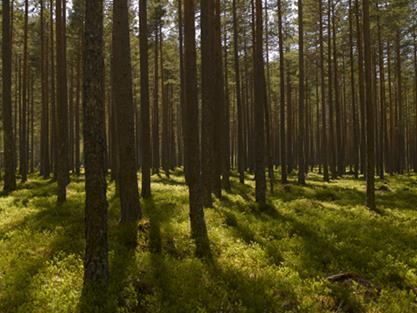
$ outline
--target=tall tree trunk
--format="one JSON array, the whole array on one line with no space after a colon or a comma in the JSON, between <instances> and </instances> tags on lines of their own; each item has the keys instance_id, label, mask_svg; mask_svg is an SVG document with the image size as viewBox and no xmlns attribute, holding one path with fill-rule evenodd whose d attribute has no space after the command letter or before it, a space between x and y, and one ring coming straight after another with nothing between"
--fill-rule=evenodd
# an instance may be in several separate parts
<instances>
[{"instance_id":1,"label":"tall tree trunk","mask_svg":"<svg viewBox=\"0 0 417 313\"><path fill-rule=\"evenodd\" d=\"M142 149L142 196L145 198L150 198L151 194L151 188L150 169L152 160L150 138L150 119L149 96L149 78L148 73L149 69L148 58L148 37L147 4L147 0L140 0L139 6L140 20L139 32L140 36L140 64L141 104L141 131L142 139L141 137Z\"/></svg>"},{"instance_id":2,"label":"tall tree trunk","mask_svg":"<svg viewBox=\"0 0 417 313\"><path fill-rule=\"evenodd\" d=\"M134 122L131 63L129 33L128 0L115 0L113 3L113 60L114 64L113 69L113 89L114 99L117 113L116 113L118 144L119 172L119 192L121 208L121 223L126 224L137 221L141 218L141 210L139 200L134 139Z\"/></svg>"},{"instance_id":3,"label":"tall tree trunk","mask_svg":"<svg viewBox=\"0 0 417 313\"><path fill-rule=\"evenodd\" d=\"M10 192L16 189L15 164L15 143L13 131L12 106L12 30L10 16L11 18L10 1L8 0L3 1L2 14L2 76L3 116L4 156L4 166L5 170L4 181L4 192Z\"/></svg>"},{"instance_id":4,"label":"tall tree trunk","mask_svg":"<svg viewBox=\"0 0 417 313\"><path fill-rule=\"evenodd\" d=\"M233 12L233 30L234 52L234 69L235 75L236 97L238 131L238 150L237 148L238 163L239 181L243 184L245 180L245 171L246 157L244 139L244 119L242 99L241 86L240 68L239 55L239 40L238 29L237 6L237 0L233 0L232 8Z\"/></svg>"},{"instance_id":5,"label":"tall tree trunk","mask_svg":"<svg viewBox=\"0 0 417 313\"><path fill-rule=\"evenodd\" d=\"M286 138L286 112L285 89L285 68L284 51L283 18L282 0L278 0L278 20L279 54L280 80L280 125L281 147L281 181L284 185L288 182L287 173L287 161Z\"/></svg>"},{"instance_id":6,"label":"tall tree trunk","mask_svg":"<svg viewBox=\"0 0 417 313\"><path fill-rule=\"evenodd\" d=\"M155 29L154 66L154 78L153 101L152 128L152 150L153 148L152 157L152 172L159 175L160 159L159 131L159 30L159 26L155 24Z\"/></svg>"},{"instance_id":7,"label":"tall tree trunk","mask_svg":"<svg viewBox=\"0 0 417 313\"><path fill-rule=\"evenodd\" d=\"M266 97L265 71L263 53L263 19L262 0L255 0L256 2L255 30L254 81L254 90L255 102L254 106L255 134L255 170L256 192L256 202L263 208L266 204L266 190L265 167L265 115L264 113Z\"/></svg>"},{"instance_id":8,"label":"tall tree trunk","mask_svg":"<svg viewBox=\"0 0 417 313\"><path fill-rule=\"evenodd\" d=\"M385 172L385 165L386 145L387 141L386 122L386 110L385 87L385 77L384 60L384 56L383 43L381 38L382 32L380 21L380 14L379 10L378 3L376 3L376 8L378 13L377 17L378 39L378 60L379 66L380 98L380 120L379 143L380 147L379 160L380 165L379 174L380 178L384 180Z\"/></svg>"},{"instance_id":9,"label":"tall tree trunk","mask_svg":"<svg viewBox=\"0 0 417 313\"><path fill-rule=\"evenodd\" d=\"M184 70L185 104L186 110L183 112L185 121L184 135L186 150L189 154L188 158L188 168L187 172L188 176L190 212L191 232L196 244L196 253L199 257L210 256L210 251L207 230L204 216L201 183L201 174L198 123L198 118L199 112L198 108L197 87L196 51L195 34L195 4L194 0L184 0Z\"/></svg>"},{"instance_id":10,"label":"tall tree trunk","mask_svg":"<svg viewBox=\"0 0 417 313\"><path fill-rule=\"evenodd\" d=\"M180 97L181 121L181 125L182 132L181 130L182 137L180 141L183 147L183 158L184 174L186 182L188 179L187 169L188 159L189 154L186 150L186 146L184 142L184 134L186 125L185 124L184 113L185 109L185 98L184 77L185 73L184 72L184 42L183 44L184 38L183 31L184 27L183 22L183 5L182 0L178 0L178 16L179 38L179 62L180 84Z\"/></svg>"},{"instance_id":11,"label":"tall tree trunk","mask_svg":"<svg viewBox=\"0 0 417 313\"><path fill-rule=\"evenodd\" d=\"M320 18L319 24L320 58L320 65L321 93L322 115L322 149L321 154L323 165L323 175L324 181L329 182L328 157L327 121L327 116L326 97L325 88L324 57L324 38L323 23L324 25L323 18L323 0L319 0L319 10Z\"/></svg>"},{"instance_id":12,"label":"tall tree trunk","mask_svg":"<svg viewBox=\"0 0 417 313\"><path fill-rule=\"evenodd\" d=\"M397 29L396 36L396 68L397 90L397 101L396 101L398 113L396 116L398 116L397 138L398 150L398 162L397 169L398 173L403 174L405 167L405 136L404 125L403 102L403 97L402 74L402 69L401 46L401 31Z\"/></svg>"},{"instance_id":13,"label":"tall tree trunk","mask_svg":"<svg viewBox=\"0 0 417 313\"><path fill-rule=\"evenodd\" d=\"M335 95L335 104L336 126L336 148L337 172L338 176L343 176L345 172L344 157L344 151L342 137L342 112L340 100L340 91L339 74L338 63L337 42L336 19L336 13L335 4L336 3L332 2L332 17L333 39L333 61L334 73Z\"/></svg>"},{"instance_id":14,"label":"tall tree trunk","mask_svg":"<svg viewBox=\"0 0 417 313\"><path fill-rule=\"evenodd\" d=\"M353 155L354 175L355 179L359 177L359 128L357 112L356 91L355 74L354 57L353 46L354 48L353 35L353 15L352 0L349 0L349 35L350 57L351 91L352 115L352 127L353 145L352 149Z\"/></svg>"},{"instance_id":15,"label":"tall tree trunk","mask_svg":"<svg viewBox=\"0 0 417 313\"><path fill-rule=\"evenodd\" d=\"M360 13L359 0L355 0L356 29L357 35L358 66L358 80L359 88L360 120L361 124L360 129L360 155L361 173L365 173L366 161L366 127L365 123L366 119L365 103L364 76L364 72L363 39L363 34L361 25L360 20Z\"/></svg>"},{"instance_id":16,"label":"tall tree trunk","mask_svg":"<svg viewBox=\"0 0 417 313\"><path fill-rule=\"evenodd\" d=\"M20 123L21 126L20 131L20 146L19 144L20 151L19 155L20 161L20 165L19 169L21 176L22 183L27 181L28 164L27 161L28 161L27 140L28 140L27 131L28 124L27 123L27 116L28 98L27 94L28 90L28 0L25 0L24 27L24 36L23 61L22 100L21 120Z\"/></svg>"},{"instance_id":17,"label":"tall tree trunk","mask_svg":"<svg viewBox=\"0 0 417 313\"><path fill-rule=\"evenodd\" d=\"M66 187L69 183L68 170L68 109L66 61L66 31L65 4L66 0L56 0L56 35L57 79L57 127L57 162L56 166L57 170L58 196L58 203L61 204L66 201Z\"/></svg>"},{"instance_id":18,"label":"tall tree trunk","mask_svg":"<svg viewBox=\"0 0 417 313\"><path fill-rule=\"evenodd\" d=\"M214 180L216 174L214 170L214 127L215 97L215 85L214 81L219 78L215 77L214 61L214 5L214 1L210 0L203 0L201 3L201 78L202 100L202 115L201 156L202 183L203 201L204 206L208 207L212 206L212 198L211 194L213 190Z\"/></svg>"},{"instance_id":19,"label":"tall tree trunk","mask_svg":"<svg viewBox=\"0 0 417 313\"><path fill-rule=\"evenodd\" d=\"M48 178L50 173L49 146L49 112L48 89L48 64L49 60L45 58L47 49L45 44L46 42L45 34L44 1L40 0L40 6L41 46L41 105L42 109L41 118L41 134L40 143L41 141L40 172L44 178Z\"/></svg>"},{"instance_id":20,"label":"tall tree trunk","mask_svg":"<svg viewBox=\"0 0 417 313\"><path fill-rule=\"evenodd\" d=\"M85 217L85 226L86 244L84 260L84 292L90 296L102 294L109 278L107 230L107 209L108 205L106 197L106 157L104 107L104 51L103 28L103 0L98 0L86 0L83 79L83 109L84 131L85 173L86 178L85 186L86 194ZM93 302L97 307L102 308L105 301L97 298Z\"/></svg>"},{"instance_id":21,"label":"tall tree trunk","mask_svg":"<svg viewBox=\"0 0 417 313\"><path fill-rule=\"evenodd\" d=\"M367 205L371 210L375 210L375 190L374 181L375 177L374 148L374 105L372 77L371 46L370 24L369 17L369 0L363 0L363 23L364 45L365 74L366 92L366 112L367 120L366 118L367 130L367 176L366 174L367 182Z\"/></svg>"},{"instance_id":22,"label":"tall tree trunk","mask_svg":"<svg viewBox=\"0 0 417 313\"><path fill-rule=\"evenodd\" d=\"M303 4L302 0L298 0L298 16L299 38L299 113L299 119L298 150L298 183L304 185L305 183L305 174L306 170L305 165L305 118L305 84L304 61L304 31L303 8Z\"/></svg>"}]
</instances>

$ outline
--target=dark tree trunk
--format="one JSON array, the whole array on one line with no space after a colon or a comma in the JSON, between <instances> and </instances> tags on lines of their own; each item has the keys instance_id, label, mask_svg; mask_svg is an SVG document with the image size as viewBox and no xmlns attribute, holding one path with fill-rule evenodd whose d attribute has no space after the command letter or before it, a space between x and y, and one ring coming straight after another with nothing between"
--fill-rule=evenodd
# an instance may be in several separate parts
<instances>
[{"instance_id":1,"label":"dark tree trunk","mask_svg":"<svg viewBox=\"0 0 417 313\"><path fill-rule=\"evenodd\" d=\"M159 133L159 30L159 26L155 24L155 30L154 65L154 78L153 101L152 128L152 172L159 175L160 159Z\"/></svg>"},{"instance_id":2,"label":"dark tree trunk","mask_svg":"<svg viewBox=\"0 0 417 313\"><path fill-rule=\"evenodd\" d=\"M299 113L299 119L298 150L298 164L299 168L298 173L298 183L304 185L305 183L305 174L306 170L305 165L305 121L305 90L304 55L304 31L303 8L303 4L302 0L298 0L298 15L299 37Z\"/></svg>"},{"instance_id":3,"label":"dark tree trunk","mask_svg":"<svg viewBox=\"0 0 417 313\"><path fill-rule=\"evenodd\" d=\"M12 106L12 40L11 36L12 32L10 16L11 18L10 1L8 0L3 1L2 14L2 78L3 114L4 158L4 167L5 171L4 182L4 188L5 192L10 192L16 189L15 164L15 143L13 131Z\"/></svg>"},{"instance_id":4,"label":"dark tree trunk","mask_svg":"<svg viewBox=\"0 0 417 313\"><path fill-rule=\"evenodd\" d=\"M150 119L149 96L149 78L148 73L149 69L148 58L148 42L147 9L147 0L140 0L140 27L139 31L140 35L140 69L141 99L141 131L142 139L141 137L142 149L141 148L142 156L142 196L148 199L151 195L151 188L150 169L152 160L150 138Z\"/></svg>"},{"instance_id":5,"label":"dark tree trunk","mask_svg":"<svg viewBox=\"0 0 417 313\"><path fill-rule=\"evenodd\" d=\"M366 112L367 120L366 118L367 132L367 176L366 174L367 182L367 205L371 210L375 210L375 190L374 181L375 177L374 144L374 105L372 77L371 47L370 23L369 18L369 4L368 0L363 0L363 23L364 45L365 74L366 92Z\"/></svg>"},{"instance_id":6,"label":"dark tree trunk","mask_svg":"<svg viewBox=\"0 0 417 313\"><path fill-rule=\"evenodd\" d=\"M214 186L214 178L216 174L214 170L214 130L215 98L215 80L217 79L214 67L214 8L214 0L203 0L201 3L201 78L202 100L202 116L201 155L202 186L203 198L203 202L204 206L208 207L212 206L212 198L211 194Z\"/></svg>"},{"instance_id":7,"label":"dark tree trunk","mask_svg":"<svg viewBox=\"0 0 417 313\"><path fill-rule=\"evenodd\" d=\"M285 71L284 48L283 21L282 0L278 0L278 17L279 55L280 77L280 121L281 151L281 182L284 184L288 183L287 172L287 161L286 138L286 112L285 89Z\"/></svg>"},{"instance_id":8,"label":"dark tree trunk","mask_svg":"<svg viewBox=\"0 0 417 313\"><path fill-rule=\"evenodd\" d=\"M66 47L65 22L66 24L65 11L65 0L56 0L56 39L57 85L57 105L56 109L57 119L56 128L57 134L56 141L57 147L57 158L56 166L58 189L58 203L61 204L66 201L66 187L69 181L68 172L68 106L66 70Z\"/></svg>"},{"instance_id":9,"label":"dark tree trunk","mask_svg":"<svg viewBox=\"0 0 417 313\"><path fill-rule=\"evenodd\" d=\"M244 176L246 160L245 154L244 133L244 118L242 101L240 69L239 54L239 42L238 27L237 8L236 4L237 0L233 0L233 30L234 52L234 69L235 75L236 95L237 117L238 129L237 133L238 137L238 147L237 152L239 177L240 183L244 183L245 178Z\"/></svg>"},{"instance_id":10,"label":"dark tree trunk","mask_svg":"<svg viewBox=\"0 0 417 313\"><path fill-rule=\"evenodd\" d=\"M83 77L83 105L84 135L86 204L85 209L85 228L86 244L84 260L84 292L89 292L91 287L91 295L104 294L103 288L107 283L109 275L108 262L107 224L106 174L106 150L104 110L105 106L104 99L104 52L103 29L103 0L98 0L86 0L85 23L84 56ZM94 302L98 307L102 307L105 300L96 298Z\"/></svg>"},{"instance_id":11,"label":"dark tree trunk","mask_svg":"<svg viewBox=\"0 0 417 313\"><path fill-rule=\"evenodd\" d=\"M192 236L196 243L196 254L200 257L210 256L210 250L206 225L204 216L201 183L201 176L198 122L198 118L199 112L198 108L197 87L196 51L195 34L195 4L194 0L184 0L184 67L185 107L184 116L185 122L184 137L186 148L189 154L188 161L188 178L189 192L190 214L191 228Z\"/></svg>"},{"instance_id":12,"label":"dark tree trunk","mask_svg":"<svg viewBox=\"0 0 417 313\"><path fill-rule=\"evenodd\" d=\"M355 75L354 56L353 47L354 49L353 34L353 15L352 0L349 0L349 34L350 56L351 92L352 114L352 136L353 144L352 151L353 155L354 175L355 179L359 177L359 127L357 109L357 105L356 98L357 100L356 90Z\"/></svg>"},{"instance_id":13,"label":"dark tree trunk","mask_svg":"<svg viewBox=\"0 0 417 313\"><path fill-rule=\"evenodd\" d=\"M24 36L23 61L22 96L22 100L20 128L19 161L19 169L21 177L22 182L27 182L28 162L28 147L27 143L28 139L27 127L28 127L27 119L28 111L27 113L28 103L28 42L28 0L25 0L24 27Z\"/></svg>"},{"instance_id":14,"label":"dark tree trunk","mask_svg":"<svg viewBox=\"0 0 417 313\"><path fill-rule=\"evenodd\" d=\"M263 208L266 204L266 190L265 167L265 113L264 113L266 97L266 92L265 73L263 53L263 19L262 0L256 0L255 32L254 79L255 112L254 116L255 122L255 170L256 192L256 202Z\"/></svg>"},{"instance_id":15,"label":"dark tree trunk","mask_svg":"<svg viewBox=\"0 0 417 313\"><path fill-rule=\"evenodd\" d=\"M121 223L125 224L139 220L141 217L141 208L140 208L136 167L134 132L134 121L131 64L129 33L128 0L115 0L113 3L113 52L112 61L114 62L113 71L113 97L116 110L117 133L118 139L118 150L119 168L118 174L120 203L121 205Z\"/></svg>"}]
</instances>

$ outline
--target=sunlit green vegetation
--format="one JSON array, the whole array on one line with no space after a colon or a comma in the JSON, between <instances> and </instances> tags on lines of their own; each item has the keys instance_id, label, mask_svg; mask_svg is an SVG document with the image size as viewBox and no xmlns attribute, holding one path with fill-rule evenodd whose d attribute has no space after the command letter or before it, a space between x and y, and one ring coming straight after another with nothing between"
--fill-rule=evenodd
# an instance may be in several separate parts
<instances>
[{"instance_id":1,"label":"sunlit green vegetation","mask_svg":"<svg viewBox=\"0 0 417 313\"><path fill-rule=\"evenodd\" d=\"M377 183L377 202L381 215L369 211L365 206L365 183L347 178L324 185L319 177L311 174L307 188L292 184L285 186L278 185L274 195L269 195L269 209L260 212L255 204L252 180L243 186L233 179L233 192L216 201L214 207L205 211L214 261L202 261L193 256L194 244L190 237L187 197L187 190L181 174L169 178L153 176L154 196L152 201L142 203L146 217L139 224L138 245L133 253L122 244L119 217L119 203L114 194L114 184L109 184L109 238L111 282L107 298L109 312L382 312L417 312L417 176L392 177ZM76 312L82 288L84 241L84 185L81 179L71 182L67 203L60 207L55 206L55 183L33 177L12 194L0 196L0 313L40 312L44 313ZM326 278L331 275L353 271L372 285L367 286L350 281L332 283Z\"/></svg>"}]
</instances>

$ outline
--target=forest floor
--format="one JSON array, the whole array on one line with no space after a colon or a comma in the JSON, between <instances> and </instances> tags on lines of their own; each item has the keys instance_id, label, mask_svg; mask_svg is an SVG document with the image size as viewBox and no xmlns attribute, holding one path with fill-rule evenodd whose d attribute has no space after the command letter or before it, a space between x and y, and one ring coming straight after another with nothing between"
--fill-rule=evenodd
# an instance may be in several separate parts
<instances>
[{"instance_id":1,"label":"forest floor","mask_svg":"<svg viewBox=\"0 0 417 313\"><path fill-rule=\"evenodd\" d=\"M205 210L213 257L213 262L203 262L193 256L194 245L189 235L188 194L182 176L177 173L169 178L153 176L153 201L142 202L145 217L139 226L138 245L134 252L121 244L120 235L118 199L114 197L114 184L109 184L109 260L111 268L110 290L107 301L111 312L352 312L404 313L417 311L417 176L388 177L385 181L377 181L377 204L381 211L381 215L369 211L365 206L365 183L348 178L325 184L317 174L309 175L308 186L300 187L294 183L287 186L277 185L274 195L269 195L269 208L261 212L254 203L254 186L251 179L243 186L233 177L233 192L224 194L223 200L216 200L214 207ZM30 181L11 194L0 196L0 313L61 313L76 312L82 288L82 260L84 249L84 182L76 178L69 187L68 202L59 208L55 203L55 184L32 176ZM332 282L327 277L342 273L352 273L353 280Z\"/></svg>"}]
</instances>

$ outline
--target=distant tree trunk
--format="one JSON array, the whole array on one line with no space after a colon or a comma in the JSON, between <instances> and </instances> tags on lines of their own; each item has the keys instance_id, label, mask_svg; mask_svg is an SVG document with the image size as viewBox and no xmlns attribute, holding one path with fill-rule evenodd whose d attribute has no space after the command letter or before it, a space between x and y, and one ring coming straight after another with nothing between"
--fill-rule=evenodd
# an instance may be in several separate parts
<instances>
[{"instance_id":1,"label":"distant tree trunk","mask_svg":"<svg viewBox=\"0 0 417 313\"><path fill-rule=\"evenodd\" d=\"M77 73L76 84L76 90L75 113L75 173L78 177L80 174L80 169L81 165L80 156L80 113L81 91L81 76L82 58L82 54L80 51L77 55L77 60L76 69ZM83 44L83 41L80 37L79 43L81 48Z\"/></svg>"},{"instance_id":2,"label":"distant tree trunk","mask_svg":"<svg viewBox=\"0 0 417 313\"><path fill-rule=\"evenodd\" d=\"M385 165L386 143L387 139L386 134L386 109L385 86L385 81L384 58L384 54L383 45L381 37L381 33L380 14L379 10L378 3L376 3L376 8L378 13L377 17L378 39L378 61L379 65L380 97L380 120L379 143L380 147L379 160L380 165L379 174L380 178L384 180L385 172Z\"/></svg>"},{"instance_id":3,"label":"distant tree trunk","mask_svg":"<svg viewBox=\"0 0 417 313\"><path fill-rule=\"evenodd\" d=\"M213 33L213 54L214 80L214 92L214 101L215 107L213 117L214 134L213 149L214 154L213 161L213 167L214 171L212 172L213 178L212 177L213 186L212 184L213 192L217 198L221 198L222 194L222 186L221 181L225 150L225 140L222 139L225 137L224 131L225 132L224 122L225 116L225 106L223 66L221 27L221 15L220 0L214 0Z\"/></svg>"},{"instance_id":4,"label":"distant tree trunk","mask_svg":"<svg viewBox=\"0 0 417 313\"><path fill-rule=\"evenodd\" d=\"M242 103L241 84L239 54L239 42L238 27L237 8L236 1L238 0L233 0L232 8L233 12L233 30L234 52L234 67L235 75L236 97L237 112L238 134L238 167L239 177L240 183L244 183L245 178L244 176L246 160L245 156L244 131L244 117Z\"/></svg>"},{"instance_id":5,"label":"distant tree trunk","mask_svg":"<svg viewBox=\"0 0 417 313\"><path fill-rule=\"evenodd\" d=\"M263 208L266 204L266 190L265 167L265 116L264 112L266 97L265 73L263 53L263 19L262 0L256 0L255 35L254 78L255 112L255 170L256 192L256 202Z\"/></svg>"},{"instance_id":6,"label":"distant tree trunk","mask_svg":"<svg viewBox=\"0 0 417 313\"><path fill-rule=\"evenodd\" d=\"M185 102L184 79L184 59L183 28L184 30L183 21L183 9L182 0L178 0L178 14L179 36L179 64L180 70L179 68L180 78L180 107L182 116L181 117L181 126L182 130L181 134L182 134L181 142L183 146L183 159L184 173L185 179L187 182L187 170L188 158L189 154L186 150L186 146L184 142L185 122L184 116L183 112L185 111Z\"/></svg>"},{"instance_id":7,"label":"distant tree trunk","mask_svg":"<svg viewBox=\"0 0 417 313\"><path fill-rule=\"evenodd\" d=\"M4 167L5 171L4 180L4 185L3 187L5 192L10 192L16 189L15 164L15 143L13 131L12 106L12 36L10 1L8 0L4 0L2 8L2 77L3 117L4 155Z\"/></svg>"},{"instance_id":8,"label":"distant tree trunk","mask_svg":"<svg viewBox=\"0 0 417 313\"><path fill-rule=\"evenodd\" d=\"M58 178L57 177L57 160L58 156L57 149L57 121L56 100L56 96L55 81L56 77L55 66L55 57L56 59L54 48L55 48L54 41L54 22L53 17L54 9L53 0L50 0L50 59L49 57L51 69L50 74L50 80L51 82L50 87L51 117L51 144L50 142L51 166L53 173L54 179Z\"/></svg>"},{"instance_id":9,"label":"distant tree trunk","mask_svg":"<svg viewBox=\"0 0 417 313\"><path fill-rule=\"evenodd\" d=\"M86 0L83 80L83 99L84 143L86 179L85 186L86 195L85 218L85 226L86 244L84 260L84 290L91 288L91 295L104 292L102 288L106 286L109 277L107 231L107 209L108 205L106 197L106 157L104 107L104 52L103 29L103 0L98 0ZM104 302L95 298L94 304L102 307Z\"/></svg>"},{"instance_id":10,"label":"distant tree trunk","mask_svg":"<svg viewBox=\"0 0 417 313\"><path fill-rule=\"evenodd\" d=\"M415 28L413 35L414 56L414 75L415 99L415 109L416 113L415 128L416 126L415 133L415 149L416 149L414 153L414 171L417 172L417 31Z\"/></svg>"},{"instance_id":11,"label":"distant tree trunk","mask_svg":"<svg viewBox=\"0 0 417 313\"><path fill-rule=\"evenodd\" d=\"M268 179L269 179L271 194L274 190L274 182L273 155L273 148L274 146L271 133L272 123L271 100L271 81L270 76L269 53L269 46L268 13L268 4L267 0L265 0L264 4L265 18L265 38L266 72L266 92L265 111L265 124L266 146L266 154L268 170Z\"/></svg>"},{"instance_id":12,"label":"distant tree trunk","mask_svg":"<svg viewBox=\"0 0 417 313\"><path fill-rule=\"evenodd\" d=\"M142 149L142 196L145 198L150 198L151 194L151 188L150 169L152 160L150 138L150 120L149 97L149 78L148 73L149 69L148 58L148 37L147 4L147 0L140 0L139 6L140 20L139 32L140 36L140 64L141 104L141 131L142 139L141 137Z\"/></svg>"},{"instance_id":13,"label":"distant tree trunk","mask_svg":"<svg viewBox=\"0 0 417 313\"><path fill-rule=\"evenodd\" d=\"M305 174L306 170L305 165L305 143L306 145L305 136L305 87L304 58L304 31L303 8L303 4L302 0L298 0L298 15L299 37L299 113L299 120L298 155L298 163L299 167L298 174L298 183L304 185L305 183Z\"/></svg>"},{"instance_id":14,"label":"distant tree trunk","mask_svg":"<svg viewBox=\"0 0 417 313\"><path fill-rule=\"evenodd\" d=\"M196 57L195 28L195 5L194 0L184 0L184 67L185 107L184 116L186 128L184 130L186 150L189 154L188 161L188 169L187 171L188 177L190 210L191 232L196 244L196 254L200 257L210 256L210 251L206 225L204 215L202 193L201 187L199 138L198 125L198 115L197 80Z\"/></svg>"},{"instance_id":15,"label":"distant tree trunk","mask_svg":"<svg viewBox=\"0 0 417 313\"><path fill-rule=\"evenodd\" d=\"M113 60L114 64L113 69L113 90L114 98L117 114L116 113L118 144L119 174L118 178L120 191L119 192L121 208L121 223L125 224L139 220L141 217L141 210L139 200L134 139L134 122L131 63L129 33L128 0L115 0L113 3Z\"/></svg>"},{"instance_id":16,"label":"distant tree trunk","mask_svg":"<svg viewBox=\"0 0 417 313\"><path fill-rule=\"evenodd\" d=\"M281 154L281 182L284 184L288 183L287 172L287 161L286 138L286 112L285 89L285 70L284 49L283 26L283 19L282 0L278 0L278 19L279 53L280 81L280 118Z\"/></svg>"},{"instance_id":17,"label":"distant tree trunk","mask_svg":"<svg viewBox=\"0 0 417 313\"><path fill-rule=\"evenodd\" d=\"M293 121L293 115L292 96L292 92L291 69L291 60L287 59L286 65L287 69L286 72L286 76L287 102L287 150L288 172L291 174L294 168L293 143L294 132ZM287 48L287 53L289 52L289 48Z\"/></svg>"},{"instance_id":18,"label":"distant tree trunk","mask_svg":"<svg viewBox=\"0 0 417 313\"><path fill-rule=\"evenodd\" d=\"M330 169L333 179L337 178L336 160L335 143L335 138L334 115L333 90L333 79L334 81L333 73L332 50L332 32L331 7L332 1L330 0L328 2L328 56L327 54L328 60L328 95L329 117L329 129L330 127L329 136L329 140L330 162Z\"/></svg>"},{"instance_id":19,"label":"distant tree trunk","mask_svg":"<svg viewBox=\"0 0 417 313\"><path fill-rule=\"evenodd\" d=\"M153 159L152 164L152 172L159 175L160 159L159 133L159 26L155 24L155 30L154 65L154 79L153 102L152 127L152 147L153 151L152 156Z\"/></svg>"},{"instance_id":20,"label":"distant tree trunk","mask_svg":"<svg viewBox=\"0 0 417 313\"><path fill-rule=\"evenodd\" d=\"M201 153L202 186L203 198L203 203L205 207L212 207L212 194L214 182L214 178L216 174L214 170L214 115L216 103L215 102L215 80L219 78L215 77L214 60L214 0L203 0L201 3L201 78L202 100L202 117Z\"/></svg>"},{"instance_id":21,"label":"distant tree trunk","mask_svg":"<svg viewBox=\"0 0 417 313\"><path fill-rule=\"evenodd\" d=\"M28 0L25 0L24 27L24 43L23 60L22 101L21 119L20 124L21 125L20 132L20 146L19 144L20 151L19 155L20 165L19 169L21 176L22 183L27 181L28 163L28 159L27 142L28 138L27 129L28 126L27 121L27 116L28 98L27 94L28 90Z\"/></svg>"},{"instance_id":22,"label":"distant tree trunk","mask_svg":"<svg viewBox=\"0 0 417 313\"><path fill-rule=\"evenodd\" d=\"M41 144L40 151L41 151L40 162L40 173L44 178L48 178L50 173L49 146L49 113L48 90L48 64L49 60L45 58L47 49L45 49L45 30L44 7L44 1L40 0L40 7L41 49L41 105L42 109L41 116L41 136L40 140Z\"/></svg>"},{"instance_id":23,"label":"distant tree trunk","mask_svg":"<svg viewBox=\"0 0 417 313\"><path fill-rule=\"evenodd\" d=\"M349 35L350 57L351 90L352 114L352 120L353 148L352 146L354 169L354 177L357 178L359 177L359 127L357 111L357 105L356 98L357 100L356 91L355 75L354 58L354 54L353 49L354 45L353 38L353 15L352 0L349 0Z\"/></svg>"},{"instance_id":24,"label":"distant tree trunk","mask_svg":"<svg viewBox=\"0 0 417 313\"><path fill-rule=\"evenodd\" d=\"M404 123L403 104L403 100L402 73L402 69L401 46L401 31L397 29L396 36L396 41L395 45L396 51L396 68L397 90L397 102L396 100L398 114L395 115L398 116L397 139L398 149L398 156L397 173L403 174L405 167L405 138Z\"/></svg>"},{"instance_id":25,"label":"distant tree trunk","mask_svg":"<svg viewBox=\"0 0 417 313\"><path fill-rule=\"evenodd\" d=\"M366 101L367 145L367 176L366 174L367 182L367 205L371 210L375 210L375 192L374 179L375 174L374 147L374 103L373 94L372 75L371 52L371 41L369 15L369 4L368 0L363 0L363 24L365 64Z\"/></svg>"},{"instance_id":26,"label":"distant tree trunk","mask_svg":"<svg viewBox=\"0 0 417 313\"><path fill-rule=\"evenodd\" d=\"M224 150L222 156L222 182L223 188L227 191L231 190L230 176L231 154L230 121L230 100L229 87L228 64L228 59L227 36L227 23L224 23L224 37L223 35L224 44L223 51L224 65L222 69L224 73L224 97L223 128L223 133L221 137L222 138Z\"/></svg>"},{"instance_id":27,"label":"distant tree trunk","mask_svg":"<svg viewBox=\"0 0 417 313\"><path fill-rule=\"evenodd\" d=\"M336 3L332 2L332 18L333 40L333 61L334 73L335 95L335 104L336 126L336 148L337 172L338 176L342 176L345 174L344 153L343 141L342 134L343 136L342 129L343 125L342 116L342 110L340 100L340 92L339 73L338 64L337 41L336 18L336 13L335 4Z\"/></svg>"},{"instance_id":28,"label":"distant tree trunk","mask_svg":"<svg viewBox=\"0 0 417 313\"><path fill-rule=\"evenodd\" d=\"M61 204L66 201L66 187L69 181L68 172L68 109L66 61L66 36L65 25L66 21L65 4L66 0L56 0L56 35L57 79L57 84L58 88L57 93L57 154L57 172L58 194L58 203Z\"/></svg>"},{"instance_id":29,"label":"distant tree trunk","mask_svg":"<svg viewBox=\"0 0 417 313\"><path fill-rule=\"evenodd\" d=\"M359 1L355 0L356 29L357 33L357 40L358 62L358 81L359 87L360 119L361 123L360 130L361 128L360 137L360 155L361 173L365 173L366 161L366 136L365 113L366 115L365 106L365 101L364 78L364 71L363 66L364 62L363 49L363 44L362 29L360 21L360 12Z\"/></svg>"}]
</instances>

